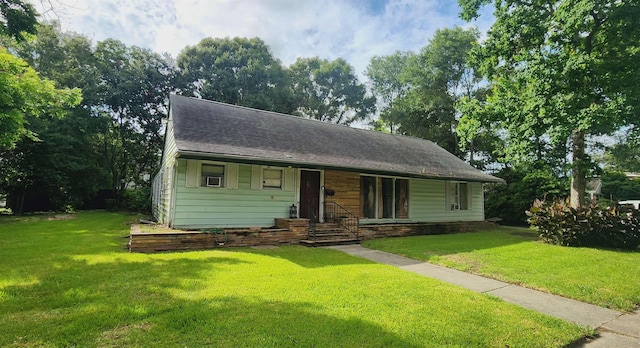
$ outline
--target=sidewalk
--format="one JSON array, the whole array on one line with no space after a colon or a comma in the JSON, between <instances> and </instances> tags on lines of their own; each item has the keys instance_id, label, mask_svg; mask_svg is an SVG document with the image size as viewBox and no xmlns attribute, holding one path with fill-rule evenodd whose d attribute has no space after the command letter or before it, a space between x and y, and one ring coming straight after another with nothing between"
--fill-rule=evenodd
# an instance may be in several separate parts
<instances>
[{"instance_id":1,"label":"sidewalk","mask_svg":"<svg viewBox=\"0 0 640 348\"><path fill-rule=\"evenodd\" d=\"M597 329L599 337L576 347L596 348L601 347L640 347L640 310L630 314L626 314L609 309L554 295L471 274L448 268L380 251L365 248L360 245L344 245L326 247L384 264L395 266L401 269L460 286L476 292L489 294L500 298L505 301L571 322Z\"/></svg>"}]
</instances>

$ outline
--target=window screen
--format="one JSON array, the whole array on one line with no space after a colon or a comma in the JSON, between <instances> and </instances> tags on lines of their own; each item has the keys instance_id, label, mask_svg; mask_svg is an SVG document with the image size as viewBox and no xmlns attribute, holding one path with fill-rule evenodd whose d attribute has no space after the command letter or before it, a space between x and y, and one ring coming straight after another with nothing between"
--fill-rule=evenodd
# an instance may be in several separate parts
<instances>
[{"instance_id":1,"label":"window screen","mask_svg":"<svg viewBox=\"0 0 640 348\"><path fill-rule=\"evenodd\" d=\"M282 185L283 171L280 169L263 169L263 188L276 189L282 189Z\"/></svg>"}]
</instances>

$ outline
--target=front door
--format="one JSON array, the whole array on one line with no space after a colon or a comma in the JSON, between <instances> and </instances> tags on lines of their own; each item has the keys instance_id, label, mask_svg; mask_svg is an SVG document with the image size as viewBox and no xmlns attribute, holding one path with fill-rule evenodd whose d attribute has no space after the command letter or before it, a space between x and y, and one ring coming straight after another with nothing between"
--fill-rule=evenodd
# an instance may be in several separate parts
<instances>
[{"instance_id":1,"label":"front door","mask_svg":"<svg viewBox=\"0 0 640 348\"><path fill-rule=\"evenodd\" d=\"M318 221L319 211L320 189L320 171L311 171L301 170L300 175L300 208L299 217L304 218L313 219L314 221Z\"/></svg>"}]
</instances>

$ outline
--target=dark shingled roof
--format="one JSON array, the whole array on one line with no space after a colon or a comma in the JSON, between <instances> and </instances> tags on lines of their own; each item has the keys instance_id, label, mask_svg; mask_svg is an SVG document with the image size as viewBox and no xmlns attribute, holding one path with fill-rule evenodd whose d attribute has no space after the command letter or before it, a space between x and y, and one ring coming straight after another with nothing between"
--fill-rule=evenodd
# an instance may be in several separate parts
<instances>
[{"instance_id":1,"label":"dark shingled roof","mask_svg":"<svg viewBox=\"0 0 640 348\"><path fill-rule=\"evenodd\" d=\"M170 102L175 139L179 156L230 160L236 162L290 165L295 167L351 169L369 173L393 174L414 177L459 179L483 182L503 182L499 178L483 173L430 141L416 138L348 127L287 115L188 97L171 95Z\"/></svg>"}]
</instances>

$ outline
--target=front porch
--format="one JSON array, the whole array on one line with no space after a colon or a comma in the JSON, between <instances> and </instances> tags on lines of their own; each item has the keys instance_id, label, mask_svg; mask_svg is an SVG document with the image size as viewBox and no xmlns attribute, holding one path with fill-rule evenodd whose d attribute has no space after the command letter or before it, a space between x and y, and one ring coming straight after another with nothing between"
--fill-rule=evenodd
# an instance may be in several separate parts
<instances>
[{"instance_id":1,"label":"front porch","mask_svg":"<svg viewBox=\"0 0 640 348\"><path fill-rule=\"evenodd\" d=\"M465 232L472 232L493 227L495 224L486 221L474 222L420 223L388 223L357 225L357 234L345 231L342 221L329 221L315 224L308 219L275 219L275 225L270 228L227 228L179 230L156 225L132 225L128 245L130 252L152 253L157 252L193 250L272 245L286 245L299 244L309 246L320 246L357 243L366 239L433 234L443 234Z\"/></svg>"}]
</instances>

